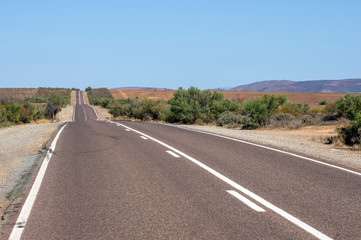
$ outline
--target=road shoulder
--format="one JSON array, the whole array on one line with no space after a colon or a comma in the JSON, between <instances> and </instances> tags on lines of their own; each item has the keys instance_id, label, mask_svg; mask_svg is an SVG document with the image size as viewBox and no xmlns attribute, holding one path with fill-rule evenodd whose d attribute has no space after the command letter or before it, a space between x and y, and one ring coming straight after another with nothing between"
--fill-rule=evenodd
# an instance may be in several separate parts
<instances>
[{"instance_id":1,"label":"road shoulder","mask_svg":"<svg viewBox=\"0 0 361 240\"><path fill-rule=\"evenodd\" d=\"M220 127L208 126L182 125L185 128L204 131L227 136L236 138L260 144L263 144L276 147L284 150L299 153L321 159L327 162L339 164L344 166L361 170L361 151L352 151L351 149L337 148L332 145L325 144L318 140L321 138L328 135L332 135L334 133L311 133L291 131L285 131L263 130L256 131L252 130L243 130L229 129Z\"/></svg>"}]
</instances>

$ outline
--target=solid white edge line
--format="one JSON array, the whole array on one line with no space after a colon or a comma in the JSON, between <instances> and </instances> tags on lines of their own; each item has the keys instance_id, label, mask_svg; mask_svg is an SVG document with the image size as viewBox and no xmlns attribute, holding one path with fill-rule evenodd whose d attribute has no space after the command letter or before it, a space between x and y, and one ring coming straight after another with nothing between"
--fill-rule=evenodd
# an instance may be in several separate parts
<instances>
[{"instance_id":1,"label":"solid white edge line","mask_svg":"<svg viewBox=\"0 0 361 240\"><path fill-rule=\"evenodd\" d=\"M88 105L91 107L92 107L93 110L97 118L96 120L99 121L99 117L95 109L92 105Z\"/></svg>"},{"instance_id":2,"label":"solid white edge line","mask_svg":"<svg viewBox=\"0 0 361 240\"><path fill-rule=\"evenodd\" d=\"M54 139L48 151L46 156L43 161L36 178L31 189L18 218L9 237L9 240L18 240L20 239L27 222L28 218L30 214L35 201L43 179L48 165L51 158L55 150L56 144L62 132L67 125L66 123L60 130Z\"/></svg>"},{"instance_id":3,"label":"solid white edge line","mask_svg":"<svg viewBox=\"0 0 361 240\"><path fill-rule=\"evenodd\" d=\"M241 201L246 205L252 209L258 212L266 212L265 210L254 203L237 192L233 190L227 190L227 192L236 198Z\"/></svg>"},{"instance_id":4,"label":"solid white edge line","mask_svg":"<svg viewBox=\"0 0 361 240\"><path fill-rule=\"evenodd\" d=\"M73 122L75 122L75 117L76 107L76 103L73 108Z\"/></svg>"},{"instance_id":5,"label":"solid white edge line","mask_svg":"<svg viewBox=\"0 0 361 240\"><path fill-rule=\"evenodd\" d=\"M314 236L319 239L326 240L330 240L332 239L321 232L295 217L281 209L247 189L238 184L220 173L207 166L199 161L161 141L154 138L141 132L131 128L123 124L121 124L123 127L128 128L137 133L143 135L147 137L151 140L156 142L162 145L176 153L184 157L192 162L210 173L246 195L261 204L270 209L281 216Z\"/></svg>"},{"instance_id":6,"label":"solid white edge line","mask_svg":"<svg viewBox=\"0 0 361 240\"><path fill-rule=\"evenodd\" d=\"M166 152L176 158L180 158L180 156L169 150L167 151Z\"/></svg>"},{"instance_id":7,"label":"solid white edge line","mask_svg":"<svg viewBox=\"0 0 361 240\"><path fill-rule=\"evenodd\" d=\"M274 151L289 155L296 157L313 162L330 167L338 169L344 171L361 176L361 173L354 171L341 167L327 163L317 160L303 156L289 152L270 147L258 144L257 144L243 140L238 139L209 132L193 129L188 128L179 126L175 126L168 124L164 124L164 125L182 129L195 132L201 133L218 137L243 143L246 144Z\"/></svg>"}]
</instances>

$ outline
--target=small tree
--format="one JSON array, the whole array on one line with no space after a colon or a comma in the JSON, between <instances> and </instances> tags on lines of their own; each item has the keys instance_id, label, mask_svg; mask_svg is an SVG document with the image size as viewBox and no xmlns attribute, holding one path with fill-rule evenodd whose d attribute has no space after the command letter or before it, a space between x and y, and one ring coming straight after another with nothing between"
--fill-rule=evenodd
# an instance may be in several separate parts
<instances>
[{"instance_id":1,"label":"small tree","mask_svg":"<svg viewBox=\"0 0 361 240\"><path fill-rule=\"evenodd\" d=\"M277 97L273 95L270 96L266 94L262 98L255 100L249 100L245 102L244 103L244 115L246 115L250 118L250 122L245 126L250 126L251 128L255 128L258 126L264 126L268 125L271 119L275 113L279 106L283 105L287 100L288 99L284 96L277 96Z\"/></svg>"}]
</instances>

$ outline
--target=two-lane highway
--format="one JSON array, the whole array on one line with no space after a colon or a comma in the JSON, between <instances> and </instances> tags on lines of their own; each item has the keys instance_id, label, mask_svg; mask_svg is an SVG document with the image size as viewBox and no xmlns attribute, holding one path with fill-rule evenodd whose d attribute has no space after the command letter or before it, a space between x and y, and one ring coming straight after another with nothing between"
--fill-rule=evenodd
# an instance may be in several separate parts
<instances>
[{"instance_id":1,"label":"two-lane highway","mask_svg":"<svg viewBox=\"0 0 361 240\"><path fill-rule=\"evenodd\" d=\"M21 239L361 239L361 174L355 170L349 171L298 157L293 155L231 139L161 124L134 122L97 121L98 117L92 107L85 105L82 99L82 93L78 91L74 117L75 121L68 124L61 133L46 172L29 217L21 226ZM14 231L19 230L15 225Z\"/></svg>"}]
</instances>

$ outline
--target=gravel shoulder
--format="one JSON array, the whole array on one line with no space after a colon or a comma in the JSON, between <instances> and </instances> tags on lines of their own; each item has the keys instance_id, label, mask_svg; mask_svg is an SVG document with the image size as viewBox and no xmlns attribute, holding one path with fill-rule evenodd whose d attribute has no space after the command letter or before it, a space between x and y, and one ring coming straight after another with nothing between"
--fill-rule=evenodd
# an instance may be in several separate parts
<instances>
[{"instance_id":1,"label":"gravel shoulder","mask_svg":"<svg viewBox=\"0 0 361 240\"><path fill-rule=\"evenodd\" d=\"M340 164L344 166L361 170L361 151L354 151L348 148L339 148L333 145L325 144L321 139L325 137L335 135L334 127L325 126L315 127L307 127L296 130L241 130L222 128L223 127L205 126L183 125L181 126L191 129L195 129L232 137L252 142L276 147L277 148L314 157L328 162Z\"/></svg>"},{"instance_id":2,"label":"gravel shoulder","mask_svg":"<svg viewBox=\"0 0 361 240\"><path fill-rule=\"evenodd\" d=\"M111 115L108 111L108 109L98 106L94 106L90 105L94 108L98 115L100 120L109 120L111 119Z\"/></svg>"},{"instance_id":3,"label":"gravel shoulder","mask_svg":"<svg viewBox=\"0 0 361 240\"><path fill-rule=\"evenodd\" d=\"M7 213L10 209L12 205L16 205L19 200L24 196L27 189L32 180L33 173L37 171L37 166L39 166L43 159L47 151L47 145L57 131L66 122L71 122L73 118L73 113L76 94L74 90L71 94L71 104L61 110L56 116L57 122L53 123L35 123L0 129L0 214L1 218L0 223L0 239L1 239L3 232L1 228L7 225ZM47 121L39 121L43 122Z\"/></svg>"},{"instance_id":4,"label":"gravel shoulder","mask_svg":"<svg viewBox=\"0 0 361 240\"><path fill-rule=\"evenodd\" d=\"M18 187L22 188L24 186L19 186L17 185L23 183L22 179L30 173L35 165L39 164L42 159L45 145L62 123L47 123L43 124L31 124L3 129L0 129L0 210L0 214L2 217L9 204L15 199L17 194L22 194L17 192Z\"/></svg>"}]
</instances>

